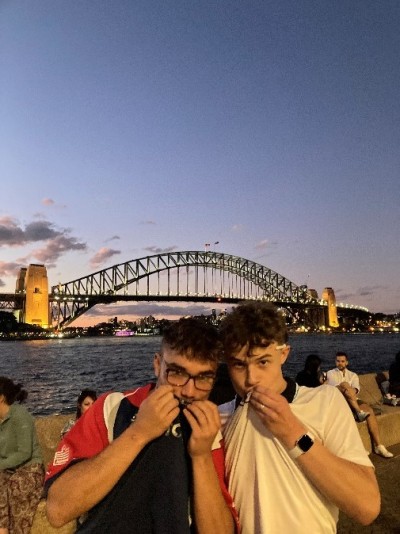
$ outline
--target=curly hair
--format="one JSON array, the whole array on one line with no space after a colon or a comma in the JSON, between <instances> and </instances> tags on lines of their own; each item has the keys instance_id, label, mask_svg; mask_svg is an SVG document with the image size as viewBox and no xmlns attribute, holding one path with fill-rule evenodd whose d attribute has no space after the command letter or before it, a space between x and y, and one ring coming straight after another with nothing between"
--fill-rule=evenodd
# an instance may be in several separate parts
<instances>
[{"instance_id":1,"label":"curly hair","mask_svg":"<svg viewBox=\"0 0 400 534\"><path fill-rule=\"evenodd\" d=\"M26 390L22 389L22 384L15 383L10 379L6 377L0 376L0 395L4 395L6 403L11 406L15 402L19 402L21 403L26 400L28 394Z\"/></svg>"},{"instance_id":2,"label":"curly hair","mask_svg":"<svg viewBox=\"0 0 400 534\"><path fill-rule=\"evenodd\" d=\"M201 319L191 318L183 318L172 323L164 330L161 348L167 347L176 351L191 360L218 362L222 360L222 347L217 328Z\"/></svg>"},{"instance_id":3,"label":"curly hair","mask_svg":"<svg viewBox=\"0 0 400 534\"><path fill-rule=\"evenodd\" d=\"M244 346L248 343L251 348L257 346L266 347L273 342L283 344L287 342L288 336L284 317L275 306L269 303L258 301L252 301L239 304L231 313L226 316L221 324L220 331L225 356L231 354Z\"/></svg>"}]
</instances>

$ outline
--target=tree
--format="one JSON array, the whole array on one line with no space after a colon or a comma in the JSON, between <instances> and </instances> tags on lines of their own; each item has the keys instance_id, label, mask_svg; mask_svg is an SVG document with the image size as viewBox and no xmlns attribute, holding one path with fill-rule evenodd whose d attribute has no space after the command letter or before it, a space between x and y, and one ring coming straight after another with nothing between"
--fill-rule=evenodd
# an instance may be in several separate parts
<instances>
[{"instance_id":1,"label":"tree","mask_svg":"<svg viewBox=\"0 0 400 534\"><path fill-rule=\"evenodd\" d=\"M8 333L12 331L17 331L18 329L18 324L17 320L13 314L14 313L4 311L0 311L0 332L3 332Z\"/></svg>"}]
</instances>

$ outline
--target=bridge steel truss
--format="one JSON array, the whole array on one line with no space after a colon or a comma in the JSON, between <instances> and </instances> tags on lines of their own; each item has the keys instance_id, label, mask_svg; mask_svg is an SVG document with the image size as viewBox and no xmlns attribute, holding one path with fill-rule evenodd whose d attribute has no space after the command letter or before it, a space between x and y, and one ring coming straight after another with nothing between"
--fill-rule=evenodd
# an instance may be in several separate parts
<instances>
[{"instance_id":1,"label":"bridge steel truss","mask_svg":"<svg viewBox=\"0 0 400 534\"><path fill-rule=\"evenodd\" d=\"M0 295L0 309L18 310L22 309L24 297L23 296L19 296L14 293L6 293Z\"/></svg>"},{"instance_id":2,"label":"bridge steel truss","mask_svg":"<svg viewBox=\"0 0 400 534\"><path fill-rule=\"evenodd\" d=\"M50 296L51 312L53 326L60 328L66 326L89 309L99 303L105 304L120 301L181 301L236 302L249 299L257 299L269 301L287 309L290 314L308 313L311 309L321 308L321 302L310 296L306 286L298 286L280 274L258 263L239 257L212 251L187 251L165 253L144 257L119 264L72 281L52 287ZM316 323L310 318L309 322Z\"/></svg>"}]
</instances>

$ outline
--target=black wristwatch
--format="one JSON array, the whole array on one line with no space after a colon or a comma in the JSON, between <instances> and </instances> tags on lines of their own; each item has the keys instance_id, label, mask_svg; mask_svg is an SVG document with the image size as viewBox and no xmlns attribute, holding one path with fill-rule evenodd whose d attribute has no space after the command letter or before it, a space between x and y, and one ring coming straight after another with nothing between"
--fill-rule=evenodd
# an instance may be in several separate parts
<instances>
[{"instance_id":1,"label":"black wristwatch","mask_svg":"<svg viewBox=\"0 0 400 534\"><path fill-rule=\"evenodd\" d=\"M314 443L314 439L312 435L309 433L307 433L303 435L297 440L294 448L288 451L289 455L292 459L296 459L297 458L301 455L305 453L311 448Z\"/></svg>"}]
</instances>

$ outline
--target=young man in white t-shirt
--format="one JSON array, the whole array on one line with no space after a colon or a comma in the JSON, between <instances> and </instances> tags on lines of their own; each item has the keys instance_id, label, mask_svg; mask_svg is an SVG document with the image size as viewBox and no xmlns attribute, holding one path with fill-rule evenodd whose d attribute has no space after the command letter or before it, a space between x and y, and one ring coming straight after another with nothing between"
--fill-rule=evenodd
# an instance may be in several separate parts
<instances>
[{"instance_id":1,"label":"young man in white t-shirt","mask_svg":"<svg viewBox=\"0 0 400 534\"><path fill-rule=\"evenodd\" d=\"M360 391L360 385L358 375L347 368L349 363L348 357L346 353L341 351L336 353L336 368L327 372L327 377L326 384L337 387L339 391L343 394L355 417L358 422L366 420L369 432L372 438L374 446L374 452L379 455L386 458L392 458L393 454L387 450L381 441L377 419L371 406L357 398Z\"/></svg>"},{"instance_id":2,"label":"young man in white t-shirt","mask_svg":"<svg viewBox=\"0 0 400 534\"><path fill-rule=\"evenodd\" d=\"M378 515L380 508L380 494L373 467L363 446L354 419L343 398L336 388L299 386L282 374L282 367L290 352L285 320L275 307L267 303L250 302L239 305L224 320L221 326L222 339L230 376L241 402L228 420L224 430L226 446L226 471L230 491L238 511L243 534L258 534L282 532L295 532L299 534L314 532L336 532L339 509L361 524L370 524ZM233 402L221 407L223 415L235 406Z\"/></svg>"}]
</instances>

